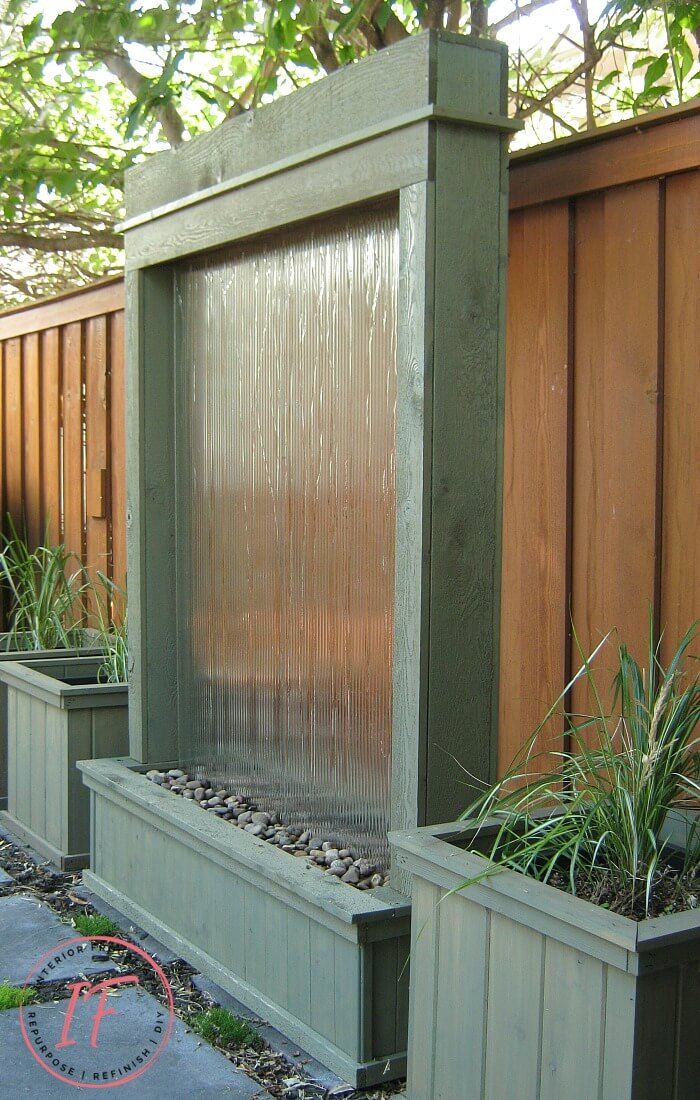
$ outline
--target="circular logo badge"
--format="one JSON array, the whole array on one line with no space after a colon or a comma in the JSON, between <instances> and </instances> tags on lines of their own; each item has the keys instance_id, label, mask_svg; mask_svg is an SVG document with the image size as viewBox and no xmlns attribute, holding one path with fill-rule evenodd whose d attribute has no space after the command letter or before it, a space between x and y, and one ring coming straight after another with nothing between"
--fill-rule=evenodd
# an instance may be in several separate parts
<instances>
[{"instance_id":1,"label":"circular logo badge","mask_svg":"<svg viewBox=\"0 0 700 1100\"><path fill-rule=\"evenodd\" d=\"M41 956L26 978L24 989L31 987L39 980L52 981L52 971L74 962L76 974L82 975L82 969L92 958L91 948L109 946L127 954L120 961L120 969L79 977L66 983L68 998L64 1001L21 1006L19 1014L20 1026L24 1042L34 1059L55 1078L80 1088L114 1088L132 1081L147 1071L166 1047L172 1030L174 1015L172 990L161 967L146 951L129 942L110 935L71 938ZM144 964L152 972L163 992L162 999L146 992L143 983Z\"/></svg>"}]
</instances>

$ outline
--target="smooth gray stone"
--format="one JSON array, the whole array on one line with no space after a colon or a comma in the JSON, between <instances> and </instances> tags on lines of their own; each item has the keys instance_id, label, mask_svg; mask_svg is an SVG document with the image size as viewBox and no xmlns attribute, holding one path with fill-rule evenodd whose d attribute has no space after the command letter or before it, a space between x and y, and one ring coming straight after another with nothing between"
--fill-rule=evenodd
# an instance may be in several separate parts
<instances>
[{"instance_id":1,"label":"smooth gray stone","mask_svg":"<svg viewBox=\"0 0 700 1100\"><path fill-rule=\"evenodd\" d=\"M10 885L15 881L4 869L0 868L0 886Z\"/></svg>"},{"instance_id":2,"label":"smooth gray stone","mask_svg":"<svg viewBox=\"0 0 700 1100\"><path fill-rule=\"evenodd\" d=\"M22 985L43 954L63 943L80 935L70 924L64 923L46 906L28 897L15 895L0 899L0 981L7 980L14 984ZM88 946L82 953L56 961L52 958L46 961L40 974L33 975L32 980L50 981L71 979L84 974L91 974L113 970L113 966L107 961L92 961L92 949Z\"/></svg>"},{"instance_id":3,"label":"smooth gray stone","mask_svg":"<svg viewBox=\"0 0 700 1100\"><path fill-rule=\"evenodd\" d=\"M263 1100L270 1095L258 1084L233 1067L225 1057L186 1028L176 1017L168 1045L145 1072L134 1080L118 1086L114 1095L120 1098L136 1097L157 1100L172 1100L176 1097L203 1098L220 1096L243 1100ZM98 1047L92 1052L89 1043L96 996L76 1010L70 1033L77 1045L58 1052L68 1061L83 1065L80 1053L86 1051L92 1068L109 1070L127 1064L152 1031L157 1001L145 991L128 988L117 997L110 998L108 1007L115 1008L117 1014L101 1020ZM37 1063L24 1044L16 1010L0 1011L0 1048L3 1053L1 1094L8 1097L68 1098L95 1093L56 1079ZM60 1039L67 1006L67 1001L36 1006L28 1011L36 1011L36 1026L45 1043Z\"/></svg>"},{"instance_id":4,"label":"smooth gray stone","mask_svg":"<svg viewBox=\"0 0 700 1100\"><path fill-rule=\"evenodd\" d=\"M221 1006L227 1008L236 1015L250 1021L258 1033L268 1044L273 1051L284 1056L294 1066L304 1073L314 1083L329 1091L345 1084L338 1076L254 1013L213 981L200 974L193 976L193 984L200 990L209 994Z\"/></svg>"}]
</instances>

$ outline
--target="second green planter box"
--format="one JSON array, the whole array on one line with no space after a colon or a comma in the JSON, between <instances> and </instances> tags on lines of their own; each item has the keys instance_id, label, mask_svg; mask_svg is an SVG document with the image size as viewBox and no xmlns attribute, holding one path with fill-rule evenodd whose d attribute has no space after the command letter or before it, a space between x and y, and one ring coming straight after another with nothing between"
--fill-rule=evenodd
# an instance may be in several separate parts
<instances>
[{"instance_id":1,"label":"second green planter box","mask_svg":"<svg viewBox=\"0 0 700 1100\"><path fill-rule=\"evenodd\" d=\"M76 768L75 761L128 754L128 685L96 682L100 659L96 657L65 658L17 661L0 664L0 677L7 691L8 810L0 815L0 824L62 869L79 869L89 864L89 795Z\"/></svg>"}]
</instances>

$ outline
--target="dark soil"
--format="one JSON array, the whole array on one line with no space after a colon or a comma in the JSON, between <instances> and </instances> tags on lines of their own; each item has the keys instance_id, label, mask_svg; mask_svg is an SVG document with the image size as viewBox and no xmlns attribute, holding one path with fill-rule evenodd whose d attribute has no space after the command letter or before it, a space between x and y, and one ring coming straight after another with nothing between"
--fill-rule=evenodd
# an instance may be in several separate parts
<instances>
[{"instance_id":1,"label":"dark soil","mask_svg":"<svg viewBox=\"0 0 700 1100\"><path fill-rule=\"evenodd\" d=\"M272 1096L288 1100L383 1100L404 1089L401 1082L379 1088L359 1091L343 1086L329 1091L303 1075L299 1068L264 1044L231 1048L215 1043L216 1047L239 1069L266 1089ZM38 864L18 846L0 837L0 865L15 881L0 886L0 898L14 894L34 896L52 908L60 917L69 923L77 913L93 914L99 911L76 892L81 886L80 874L59 872L46 864ZM210 995L198 989L192 979L198 972L182 959L162 966L172 991L176 1013L187 1025L193 1014L212 1007L216 1003ZM125 965L131 973L138 972L142 986L161 1001L165 1001L165 993L153 970L135 954L105 945L105 962L110 962L119 969ZM33 1003L64 1000L69 996L68 982L51 982L39 984ZM114 934L127 941L136 943L127 932L119 930Z\"/></svg>"},{"instance_id":2,"label":"dark soil","mask_svg":"<svg viewBox=\"0 0 700 1100\"><path fill-rule=\"evenodd\" d=\"M700 878L683 877L676 868L667 865L655 876L648 911L646 906L645 885L641 883L636 891L619 883L611 873L603 868L597 869L586 875L580 874L575 877L576 896L618 914L637 921L686 911L700 907ZM561 871L555 871L549 880L549 884L565 892L572 893L569 876Z\"/></svg>"}]
</instances>

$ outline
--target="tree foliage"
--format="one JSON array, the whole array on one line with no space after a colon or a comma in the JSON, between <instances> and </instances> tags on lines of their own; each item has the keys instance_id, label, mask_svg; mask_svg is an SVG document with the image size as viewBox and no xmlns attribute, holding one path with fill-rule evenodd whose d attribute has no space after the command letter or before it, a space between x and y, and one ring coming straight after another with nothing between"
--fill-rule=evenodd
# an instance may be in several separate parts
<instances>
[{"instance_id":1,"label":"tree foliage","mask_svg":"<svg viewBox=\"0 0 700 1100\"><path fill-rule=\"evenodd\" d=\"M230 118L425 28L442 27L467 34L503 38L509 45L511 60L511 113L526 120L523 140L533 143L682 101L698 94L698 43L700 39L700 3L675 0L477 0L75 0L0 0L0 303L5 305L37 297L116 269L121 261L119 231L123 173L134 161L164 146L174 147Z\"/></svg>"}]
</instances>

